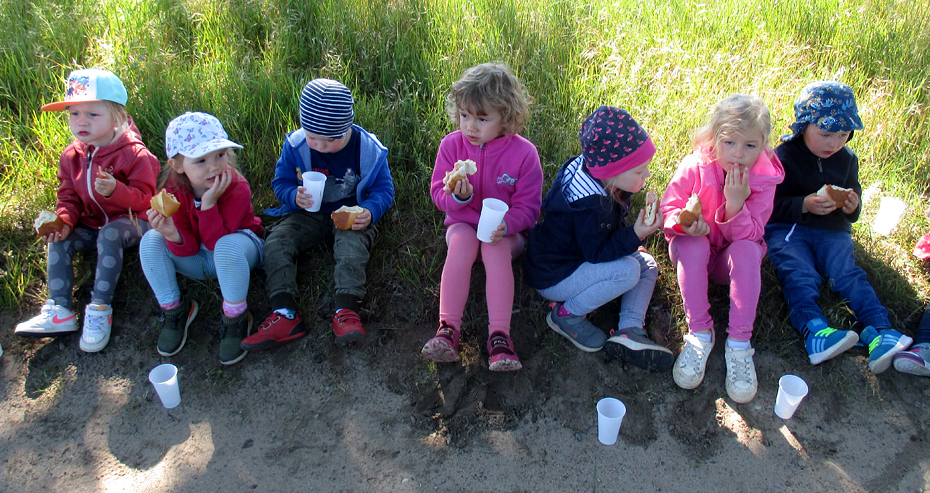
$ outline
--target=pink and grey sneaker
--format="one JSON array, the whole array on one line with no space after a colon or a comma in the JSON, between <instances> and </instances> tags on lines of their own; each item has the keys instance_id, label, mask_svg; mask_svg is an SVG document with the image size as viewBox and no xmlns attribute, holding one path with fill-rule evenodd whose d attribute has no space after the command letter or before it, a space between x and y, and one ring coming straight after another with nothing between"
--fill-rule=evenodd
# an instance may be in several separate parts
<instances>
[{"instance_id":1,"label":"pink and grey sneaker","mask_svg":"<svg viewBox=\"0 0 930 493\"><path fill-rule=\"evenodd\" d=\"M17 325L14 331L15 335L23 337L50 337L61 334L74 332L78 330L76 315L74 311L61 305L57 305L54 300L49 299L42 306L39 314L32 318Z\"/></svg>"},{"instance_id":2,"label":"pink and grey sneaker","mask_svg":"<svg viewBox=\"0 0 930 493\"><path fill-rule=\"evenodd\" d=\"M522 369L522 365L514 350L514 347L509 335L499 332L494 332L488 339L487 347L489 355L489 370L494 371L514 371Z\"/></svg>"},{"instance_id":3,"label":"pink and grey sneaker","mask_svg":"<svg viewBox=\"0 0 930 493\"><path fill-rule=\"evenodd\" d=\"M907 350L899 352L893 356L893 366L900 372L921 376L930 377L930 344L926 343L920 343L913 346Z\"/></svg>"},{"instance_id":4,"label":"pink and grey sneaker","mask_svg":"<svg viewBox=\"0 0 930 493\"><path fill-rule=\"evenodd\" d=\"M460 331L444 320L443 320L435 336L426 343L421 351L422 356L436 362L455 362L460 360L459 349Z\"/></svg>"}]
</instances>

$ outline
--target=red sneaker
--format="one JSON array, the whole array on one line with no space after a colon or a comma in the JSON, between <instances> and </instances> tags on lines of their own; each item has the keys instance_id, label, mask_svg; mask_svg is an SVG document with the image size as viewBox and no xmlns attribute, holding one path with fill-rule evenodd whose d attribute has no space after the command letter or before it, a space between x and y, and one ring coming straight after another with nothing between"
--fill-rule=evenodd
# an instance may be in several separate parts
<instances>
[{"instance_id":1,"label":"red sneaker","mask_svg":"<svg viewBox=\"0 0 930 493\"><path fill-rule=\"evenodd\" d=\"M280 345L286 342L299 338L307 334L307 333L299 313L295 313L295 319L290 319L276 312L274 312L266 318L258 328L256 332L242 340L240 344L241 348L248 351L261 350L272 348Z\"/></svg>"},{"instance_id":2,"label":"red sneaker","mask_svg":"<svg viewBox=\"0 0 930 493\"><path fill-rule=\"evenodd\" d=\"M346 344L360 342L364 339L366 335L358 315L355 311L347 308L342 308L336 313L333 319L333 327L337 342L340 344Z\"/></svg>"}]
</instances>

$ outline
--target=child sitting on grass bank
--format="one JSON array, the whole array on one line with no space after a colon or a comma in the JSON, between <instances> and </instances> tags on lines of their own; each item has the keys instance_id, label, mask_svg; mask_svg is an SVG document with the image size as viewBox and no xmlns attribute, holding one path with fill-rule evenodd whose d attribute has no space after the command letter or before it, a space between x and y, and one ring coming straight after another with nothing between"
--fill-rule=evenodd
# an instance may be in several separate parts
<instances>
[{"instance_id":1,"label":"child sitting on grass bank","mask_svg":"<svg viewBox=\"0 0 930 493\"><path fill-rule=\"evenodd\" d=\"M354 122L354 100L349 89L338 81L320 78L308 82L301 93L299 103L301 128L289 133L285 139L272 183L273 190L282 206L264 211L271 216L284 216L270 229L265 252L266 286L273 310L254 334L243 341L242 348L250 350L268 349L306 335L307 330L300 315L297 300L297 257L323 241L333 244L335 293L335 311L332 321L336 341L341 344L360 342L367 336L358 314L366 291L366 267L376 234L374 226L393 203L394 187L387 161L388 150L376 137ZM331 214L342 206L357 206L363 209L346 231L335 227ZM322 196L311 195L303 186L301 174L310 170L327 175ZM320 204L318 213L305 210L316 203Z\"/></svg>"},{"instance_id":2,"label":"child sitting on grass bank","mask_svg":"<svg viewBox=\"0 0 930 493\"><path fill-rule=\"evenodd\" d=\"M155 187L159 166L157 158L146 148L134 123L125 111L128 95L121 81L112 72L96 69L79 69L69 75L64 100L42 106L43 111L66 111L69 115L69 127L75 138L62 152L57 174L60 184L55 212L63 223L61 229L41 237L48 245L47 269L49 296L39 315L16 326L15 335L44 337L76 331L78 327L72 298L73 278L72 260L76 252L95 249L98 256L90 303L86 305L80 347L85 352L101 351L110 339L113 314L111 304L122 267L124 249L137 245L150 223L136 215L148 209Z\"/></svg>"},{"instance_id":3,"label":"child sitting on grass bank","mask_svg":"<svg viewBox=\"0 0 930 493\"><path fill-rule=\"evenodd\" d=\"M181 204L176 212L167 216L154 209L147 211L153 229L143 237L140 254L143 271L163 311L164 321L159 333L157 351L163 356L171 356L179 352L185 344L189 327L199 309L196 301L181 296L177 281L177 271L194 279L217 278L223 297L219 355L221 364L230 365L242 360L247 352L240 348L241 341L248 335L252 320L246 302L251 270L261 265L264 230L259 219L253 213L249 183L237 170L234 149L242 147L230 140L219 121L210 114L189 112L176 118L169 123L166 133L166 153L169 157L162 182Z\"/></svg>"},{"instance_id":4,"label":"child sitting on grass bank","mask_svg":"<svg viewBox=\"0 0 930 493\"><path fill-rule=\"evenodd\" d=\"M768 109L758 95L734 94L717 103L707 124L696 131L693 139L695 151L684 158L671 179L662 202L665 235L669 245L670 260L675 265L689 331L684 338L685 343L673 367L673 379L680 388L693 389L702 382L708 357L715 343L714 324L709 312L708 281L729 286L730 309L725 350L727 395L737 403L748 403L757 393L757 381L750 340L761 290L761 263L767 249L763 239L764 227L771 213L775 186L784 179L784 169L768 144L771 132L771 117ZM687 225L684 213L693 196L700 200L700 208L693 223Z\"/></svg>"},{"instance_id":5,"label":"child sitting on grass bank","mask_svg":"<svg viewBox=\"0 0 930 493\"><path fill-rule=\"evenodd\" d=\"M892 329L887 311L878 298L863 269L856 265L851 235L852 225L861 213L858 157L847 145L855 131L863 128L852 89L845 84L837 82L814 82L804 87L794 105L796 121L790 125L792 133L784 136L776 151L785 168L785 180L776 188L774 210L766 228L765 239L769 246L768 254L776 270L788 308L791 322L801 334L811 363L815 365L841 354L861 340L869 349L869 370L878 374L888 369L895 354L908 347L912 339ZM828 278L830 289L845 299L857 318L865 327L859 336L854 331L833 329L817 303L824 275ZM822 196L817 193L825 184L850 190L844 202L836 202L831 196Z\"/></svg>"},{"instance_id":6,"label":"child sitting on grass bank","mask_svg":"<svg viewBox=\"0 0 930 493\"><path fill-rule=\"evenodd\" d=\"M440 326L435 336L423 345L422 354L428 359L439 362L452 362L460 360L459 345L464 309L469 293L472 267L480 254L486 273L486 292L489 320L487 349L490 371L513 371L522 368L510 337L510 326L514 295L514 281L512 262L523 250L526 235L539 216L541 202L542 170L536 147L520 135L529 118L529 99L522 83L504 64L486 63L468 69L452 86L446 101L446 110L450 118L460 128L441 140L432 177L431 195L434 202L445 214L447 252L440 285ZM485 198L499 199L510 207L488 243L477 239L477 226ZM455 169L457 162L467 160L475 162L474 172L449 186L445 177Z\"/></svg>"},{"instance_id":7,"label":"child sitting on grass bank","mask_svg":"<svg viewBox=\"0 0 930 493\"><path fill-rule=\"evenodd\" d=\"M624 110L602 105L584 121L580 131L582 154L562 165L543 203L545 217L530 233L524 262L527 281L544 297L557 302L547 317L548 325L583 351L594 352L603 348L614 357L623 359L638 367L654 371L667 371L675 357L670 350L651 341L644 330L645 317L657 278L658 270L655 259L642 248L643 239L657 231L662 224L661 215L652 216L647 226L644 208L629 225L630 196L643 189L646 179L651 176L648 167L655 152L655 146L646 131ZM603 331L584 318L587 313L622 295L618 326L607 339Z\"/></svg>"}]
</instances>

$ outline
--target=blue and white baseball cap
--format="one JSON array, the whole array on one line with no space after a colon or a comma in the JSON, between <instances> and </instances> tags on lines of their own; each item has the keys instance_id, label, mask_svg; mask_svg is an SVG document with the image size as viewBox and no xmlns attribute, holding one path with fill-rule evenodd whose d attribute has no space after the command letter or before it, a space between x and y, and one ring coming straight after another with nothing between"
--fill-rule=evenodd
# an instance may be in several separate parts
<instances>
[{"instance_id":1,"label":"blue and white baseball cap","mask_svg":"<svg viewBox=\"0 0 930 493\"><path fill-rule=\"evenodd\" d=\"M128 100L127 91L118 77L110 71L100 69L91 68L72 71L68 78L64 100L47 104L40 108L44 111L60 111L73 104L102 101L110 101L125 106Z\"/></svg>"}]
</instances>

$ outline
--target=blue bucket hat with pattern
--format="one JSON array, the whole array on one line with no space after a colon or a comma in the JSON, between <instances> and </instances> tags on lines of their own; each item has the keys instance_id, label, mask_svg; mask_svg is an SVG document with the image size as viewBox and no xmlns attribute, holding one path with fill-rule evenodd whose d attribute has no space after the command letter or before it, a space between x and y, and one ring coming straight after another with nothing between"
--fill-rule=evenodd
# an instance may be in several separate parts
<instances>
[{"instance_id":1,"label":"blue bucket hat with pattern","mask_svg":"<svg viewBox=\"0 0 930 493\"><path fill-rule=\"evenodd\" d=\"M794 105L796 121L789 126L793 132L782 137L782 141L792 140L803 132L807 125L811 123L822 130L830 132L852 131L864 128L858 112L853 90L846 84L839 82L820 81L811 83L803 88Z\"/></svg>"}]
</instances>

